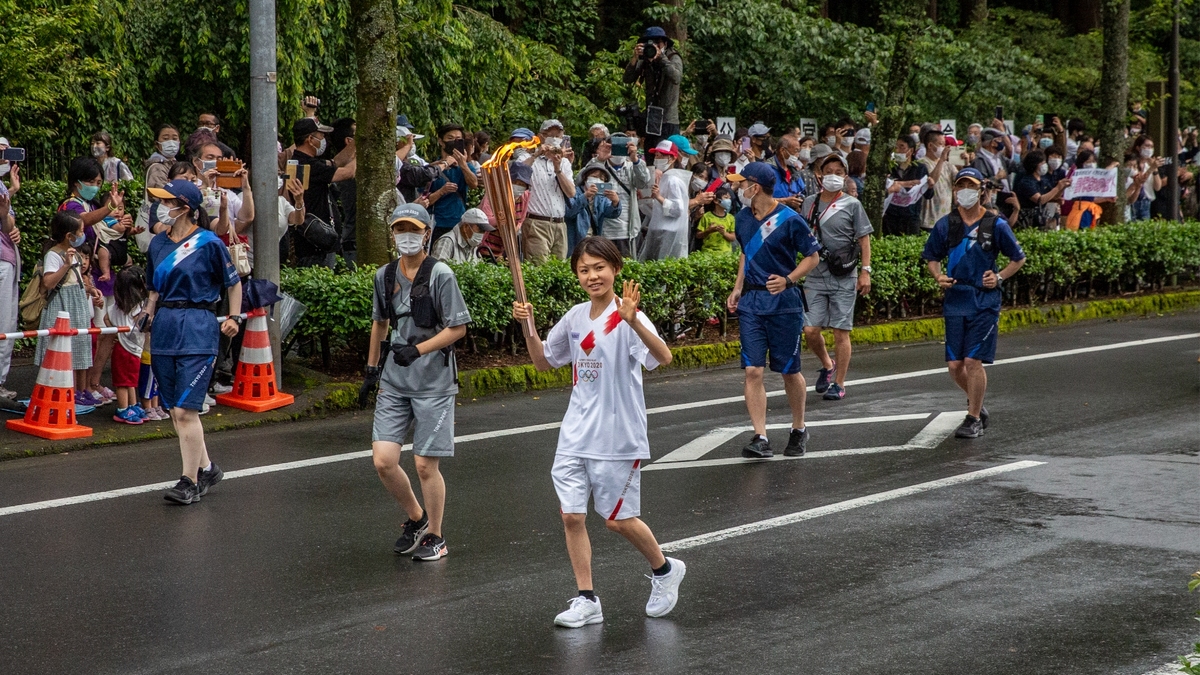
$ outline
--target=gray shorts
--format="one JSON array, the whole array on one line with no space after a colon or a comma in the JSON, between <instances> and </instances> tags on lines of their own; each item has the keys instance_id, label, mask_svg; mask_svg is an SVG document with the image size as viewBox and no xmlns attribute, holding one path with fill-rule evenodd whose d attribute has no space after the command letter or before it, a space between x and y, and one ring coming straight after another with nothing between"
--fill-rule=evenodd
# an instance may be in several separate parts
<instances>
[{"instance_id":1,"label":"gray shorts","mask_svg":"<svg viewBox=\"0 0 1200 675\"><path fill-rule=\"evenodd\" d=\"M381 383L377 397L373 426L373 441L392 442L403 445L410 427L413 432L413 445L412 452L416 455L428 457L452 457L454 453L454 416L456 399L454 395L414 398L399 394Z\"/></svg>"},{"instance_id":2,"label":"gray shorts","mask_svg":"<svg viewBox=\"0 0 1200 675\"><path fill-rule=\"evenodd\" d=\"M833 328L843 330L852 330L856 293L854 289L820 290L805 288L805 298L808 306L805 315L805 327Z\"/></svg>"}]
</instances>

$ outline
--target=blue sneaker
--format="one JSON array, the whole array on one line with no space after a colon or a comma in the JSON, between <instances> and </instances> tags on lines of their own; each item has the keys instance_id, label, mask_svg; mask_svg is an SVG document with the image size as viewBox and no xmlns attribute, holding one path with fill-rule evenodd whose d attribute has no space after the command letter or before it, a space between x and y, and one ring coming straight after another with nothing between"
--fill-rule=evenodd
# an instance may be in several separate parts
<instances>
[{"instance_id":1,"label":"blue sneaker","mask_svg":"<svg viewBox=\"0 0 1200 675\"><path fill-rule=\"evenodd\" d=\"M129 409L133 410L139 418L144 422L149 418L147 411L143 409L140 405L134 404L129 407Z\"/></svg>"},{"instance_id":2,"label":"blue sneaker","mask_svg":"<svg viewBox=\"0 0 1200 675\"><path fill-rule=\"evenodd\" d=\"M827 390L822 397L826 400L840 400L844 398L845 394L845 389L840 385L835 382L829 385Z\"/></svg>"},{"instance_id":3,"label":"blue sneaker","mask_svg":"<svg viewBox=\"0 0 1200 675\"><path fill-rule=\"evenodd\" d=\"M143 424L143 420L131 406L123 409L117 409L116 412L112 419L117 422L132 425L139 425Z\"/></svg>"},{"instance_id":4,"label":"blue sneaker","mask_svg":"<svg viewBox=\"0 0 1200 675\"><path fill-rule=\"evenodd\" d=\"M829 388L835 377L836 369L836 361L831 359L831 368L828 369L824 368L819 369L818 376L814 389L816 393L824 393Z\"/></svg>"}]
</instances>

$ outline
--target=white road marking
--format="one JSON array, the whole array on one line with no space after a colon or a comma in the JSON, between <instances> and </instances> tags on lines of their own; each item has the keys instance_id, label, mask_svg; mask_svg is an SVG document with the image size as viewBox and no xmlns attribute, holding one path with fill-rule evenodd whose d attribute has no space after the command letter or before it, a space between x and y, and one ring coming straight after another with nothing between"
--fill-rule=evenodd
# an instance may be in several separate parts
<instances>
[{"instance_id":1,"label":"white road marking","mask_svg":"<svg viewBox=\"0 0 1200 675\"><path fill-rule=\"evenodd\" d=\"M662 544L663 552L677 552L702 546L749 534L876 504L941 488L956 485L1022 469L1043 465L1045 462L1025 460L1002 465L852 499L785 515Z\"/></svg>"},{"instance_id":2,"label":"white road marking","mask_svg":"<svg viewBox=\"0 0 1200 675\"><path fill-rule=\"evenodd\" d=\"M0 517L40 510L110 499L164 489L174 483L155 483L64 498L0 507ZM1190 333L1132 341L997 360L994 365L998 365L1065 356L1195 338L1200 338L1200 333ZM370 457L370 451L355 451L346 453L226 472L226 478L262 474ZM555 422L462 435L455 438L456 444L555 429L561 426L561 422ZM735 396L650 408L646 414L658 414L725 404L743 402L743 397ZM914 378L947 372L943 367L847 381L847 387ZM780 390L767 392L767 396L782 396L786 392Z\"/></svg>"},{"instance_id":3,"label":"white road marking","mask_svg":"<svg viewBox=\"0 0 1200 675\"><path fill-rule=\"evenodd\" d=\"M706 467L808 459L815 459L936 448L947 435L960 425L965 411L940 413L923 428L914 438L904 445L871 447L809 452L801 457L788 457L780 454L768 459L760 459L739 457L705 460L697 459L705 453L696 454L700 448L698 441L710 439L710 435L703 436L662 458L643 467L643 471ZM876 421L887 421L921 419L927 418L928 414L883 416L875 418L860 418L849 420L831 420L819 422L807 422L808 426L862 423ZM669 459L686 448L696 459L691 460ZM735 432L728 440L740 433L752 431L751 426L742 428L717 430ZM779 429L790 428L790 423L767 425L768 429ZM715 449L719 444L708 448L705 452Z\"/></svg>"},{"instance_id":4,"label":"white road marking","mask_svg":"<svg viewBox=\"0 0 1200 675\"><path fill-rule=\"evenodd\" d=\"M739 435L754 430L751 426L717 428L695 439L655 461L655 464L696 460ZM805 422L807 427L833 426L927 419L930 414L924 413L827 420ZM767 424L768 430L791 428L791 423Z\"/></svg>"}]
</instances>

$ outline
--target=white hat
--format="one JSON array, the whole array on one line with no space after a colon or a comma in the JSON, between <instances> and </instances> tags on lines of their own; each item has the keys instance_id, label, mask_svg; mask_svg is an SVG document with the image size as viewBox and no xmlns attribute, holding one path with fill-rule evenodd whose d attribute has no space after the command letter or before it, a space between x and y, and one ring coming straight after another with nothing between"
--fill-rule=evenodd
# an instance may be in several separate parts
<instances>
[{"instance_id":1,"label":"white hat","mask_svg":"<svg viewBox=\"0 0 1200 675\"><path fill-rule=\"evenodd\" d=\"M542 124L539 130L543 132L552 128L564 129L563 124L559 120L555 119L546 119Z\"/></svg>"},{"instance_id":2,"label":"white hat","mask_svg":"<svg viewBox=\"0 0 1200 675\"><path fill-rule=\"evenodd\" d=\"M401 138L410 137L414 140L419 140L425 138L425 135L416 134L414 133L406 127L402 126L396 126L396 139L398 142Z\"/></svg>"},{"instance_id":3,"label":"white hat","mask_svg":"<svg viewBox=\"0 0 1200 675\"><path fill-rule=\"evenodd\" d=\"M482 210L478 208L471 208L464 212L460 220L473 225L484 231L491 231L496 228L490 224L487 214Z\"/></svg>"},{"instance_id":4,"label":"white hat","mask_svg":"<svg viewBox=\"0 0 1200 675\"><path fill-rule=\"evenodd\" d=\"M0 137L0 145L4 145L6 146L11 145L6 137Z\"/></svg>"},{"instance_id":5,"label":"white hat","mask_svg":"<svg viewBox=\"0 0 1200 675\"><path fill-rule=\"evenodd\" d=\"M864 127L855 134L855 143L865 145L869 145L871 142L871 131L869 127Z\"/></svg>"}]
</instances>

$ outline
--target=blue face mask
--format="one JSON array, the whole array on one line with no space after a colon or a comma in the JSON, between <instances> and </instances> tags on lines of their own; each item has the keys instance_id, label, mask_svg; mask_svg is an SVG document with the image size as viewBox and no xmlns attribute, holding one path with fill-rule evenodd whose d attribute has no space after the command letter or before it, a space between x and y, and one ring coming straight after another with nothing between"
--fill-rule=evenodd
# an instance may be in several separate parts
<instances>
[{"instance_id":1,"label":"blue face mask","mask_svg":"<svg viewBox=\"0 0 1200 675\"><path fill-rule=\"evenodd\" d=\"M1053 139L1047 138L1041 138L1038 143L1039 147L1043 149L1050 148L1053 144Z\"/></svg>"},{"instance_id":2,"label":"blue face mask","mask_svg":"<svg viewBox=\"0 0 1200 675\"><path fill-rule=\"evenodd\" d=\"M78 189L81 198L87 201L94 200L100 190L99 186L87 185L81 183L77 183Z\"/></svg>"},{"instance_id":3,"label":"blue face mask","mask_svg":"<svg viewBox=\"0 0 1200 675\"><path fill-rule=\"evenodd\" d=\"M732 204L730 199L726 198L719 201L719 203L725 211L730 211Z\"/></svg>"},{"instance_id":4,"label":"blue face mask","mask_svg":"<svg viewBox=\"0 0 1200 675\"><path fill-rule=\"evenodd\" d=\"M86 241L86 235L82 232L76 237L71 239L68 243L73 248L78 248L82 246Z\"/></svg>"}]
</instances>

